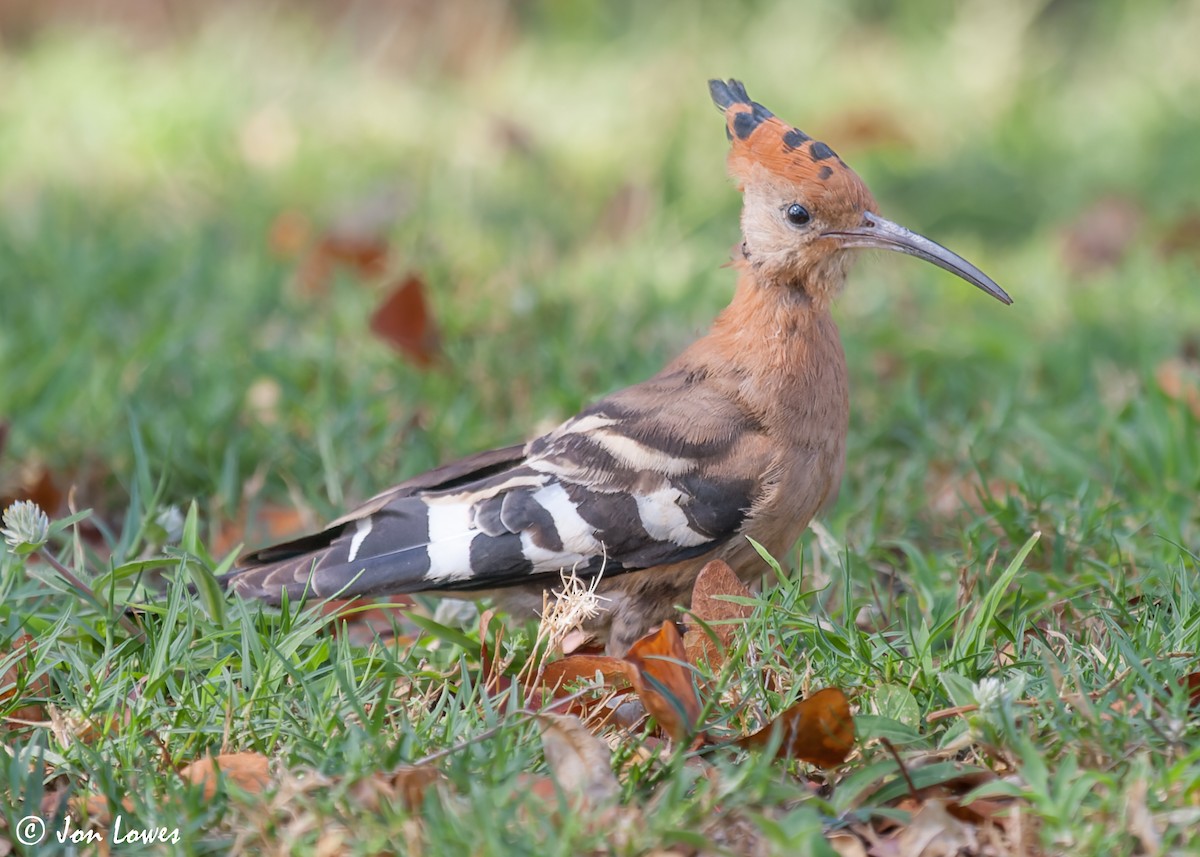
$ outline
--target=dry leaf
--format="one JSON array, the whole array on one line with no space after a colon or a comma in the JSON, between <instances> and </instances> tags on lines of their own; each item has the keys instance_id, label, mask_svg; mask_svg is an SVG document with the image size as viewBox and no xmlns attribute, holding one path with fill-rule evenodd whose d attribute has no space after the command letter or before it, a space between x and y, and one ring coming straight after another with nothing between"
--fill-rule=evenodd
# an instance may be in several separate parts
<instances>
[{"instance_id":1,"label":"dry leaf","mask_svg":"<svg viewBox=\"0 0 1200 857\"><path fill-rule=\"evenodd\" d=\"M898 853L912 857L958 857L958 855L978 853L978 842L974 827L958 820L948 811L945 802L934 800L923 804L912 817L908 825L901 828L894 838Z\"/></svg>"},{"instance_id":2,"label":"dry leaf","mask_svg":"<svg viewBox=\"0 0 1200 857\"><path fill-rule=\"evenodd\" d=\"M304 293L311 295L320 295L327 291L335 270L339 268L350 271L363 279L373 279L386 273L388 257L388 246L386 240L376 235L366 235L330 233L324 236L304 260L299 275L299 281Z\"/></svg>"},{"instance_id":3,"label":"dry leaf","mask_svg":"<svg viewBox=\"0 0 1200 857\"><path fill-rule=\"evenodd\" d=\"M584 723L575 716L543 713L536 717L542 728L542 740L547 764L559 786L577 808L592 808L614 802L622 790L611 768L611 751L605 743L589 732Z\"/></svg>"},{"instance_id":4,"label":"dry leaf","mask_svg":"<svg viewBox=\"0 0 1200 857\"><path fill-rule=\"evenodd\" d=\"M517 788L521 793L532 795L548 805L557 800L560 789L553 777L546 775L521 775L517 781Z\"/></svg>"},{"instance_id":5,"label":"dry leaf","mask_svg":"<svg viewBox=\"0 0 1200 857\"><path fill-rule=\"evenodd\" d=\"M839 857L868 857L868 853L862 841L855 835L843 832L839 832L828 835L827 840Z\"/></svg>"},{"instance_id":6,"label":"dry leaf","mask_svg":"<svg viewBox=\"0 0 1200 857\"><path fill-rule=\"evenodd\" d=\"M505 690L511 686L513 680L504 674L504 664L500 661L504 628L502 623L497 622L494 637L494 652L489 645L488 632L495 614L494 609L487 609L481 614L479 627L480 647L480 660L482 671L483 687L494 693Z\"/></svg>"},{"instance_id":7,"label":"dry leaf","mask_svg":"<svg viewBox=\"0 0 1200 857\"><path fill-rule=\"evenodd\" d=\"M302 212L292 209L281 211L276 217L268 230L268 246L273 253L282 258L289 259L297 257L309 243L312 230L312 225L308 217Z\"/></svg>"},{"instance_id":8,"label":"dry leaf","mask_svg":"<svg viewBox=\"0 0 1200 857\"><path fill-rule=\"evenodd\" d=\"M685 648L689 662L699 665L707 662L716 673L725 663L725 656L739 627L753 612L749 605L724 600L723 596L748 598L752 595L726 562L715 559L704 566L697 577L693 590L690 615L685 620ZM698 623L697 618L707 624L718 640L713 640L708 631Z\"/></svg>"},{"instance_id":9,"label":"dry leaf","mask_svg":"<svg viewBox=\"0 0 1200 857\"><path fill-rule=\"evenodd\" d=\"M599 655L574 655L544 665L540 674L527 688L526 695L531 696L538 689L549 691L552 698L559 699L571 696L571 687L577 683L592 682L599 672L604 682L591 697L576 697L567 702L554 703L549 709L556 712L574 714L586 720L604 723L613 721L618 712L609 703L617 692L631 685L631 667L621 659Z\"/></svg>"},{"instance_id":10,"label":"dry leaf","mask_svg":"<svg viewBox=\"0 0 1200 857\"><path fill-rule=\"evenodd\" d=\"M777 730L784 730L776 758L795 758L823 767L834 767L845 760L853 748L855 737L854 723L845 693L836 688L825 688L789 708L774 721L756 732L739 740L737 744L745 748L762 749L768 745Z\"/></svg>"},{"instance_id":11,"label":"dry leaf","mask_svg":"<svg viewBox=\"0 0 1200 857\"><path fill-rule=\"evenodd\" d=\"M439 333L425 296L423 280L415 274L409 274L392 288L370 319L370 330L379 337L405 355L421 368L429 368L439 356Z\"/></svg>"},{"instance_id":12,"label":"dry leaf","mask_svg":"<svg viewBox=\"0 0 1200 857\"><path fill-rule=\"evenodd\" d=\"M600 655L574 655L546 664L543 668L538 686L551 691L554 696L566 695L568 686L578 681L589 681L598 673L615 688L628 687L632 682L629 664L618 658Z\"/></svg>"},{"instance_id":13,"label":"dry leaf","mask_svg":"<svg viewBox=\"0 0 1200 857\"><path fill-rule=\"evenodd\" d=\"M1196 418L1200 420L1200 364L1183 358L1171 358L1159 364L1155 371L1155 378L1160 389L1168 398L1186 405Z\"/></svg>"},{"instance_id":14,"label":"dry leaf","mask_svg":"<svg viewBox=\"0 0 1200 857\"><path fill-rule=\"evenodd\" d=\"M211 552L216 556L225 555L238 545L266 542L278 542L314 528L315 521L310 520L310 515L296 507L272 504L261 504L255 508L253 518L248 517L245 508L239 513L236 520L226 521L217 531L212 541Z\"/></svg>"},{"instance_id":15,"label":"dry leaf","mask_svg":"<svg viewBox=\"0 0 1200 857\"><path fill-rule=\"evenodd\" d=\"M648 711L668 735L677 742L682 742L697 731L701 708L691 670L687 665L687 653L676 625L667 619L657 631L646 635L631 647L624 660L632 667L630 675L635 689Z\"/></svg>"},{"instance_id":16,"label":"dry leaf","mask_svg":"<svg viewBox=\"0 0 1200 857\"><path fill-rule=\"evenodd\" d=\"M1178 255L1189 255L1195 260L1200 260L1200 211L1193 210L1185 214L1173 223L1159 243L1159 251L1168 258Z\"/></svg>"},{"instance_id":17,"label":"dry leaf","mask_svg":"<svg viewBox=\"0 0 1200 857\"><path fill-rule=\"evenodd\" d=\"M1178 678L1178 684L1187 690L1189 701L1189 705L1194 709L1200 708L1200 672L1195 672Z\"/></svg>"},{"instance_id":18,"label":"dry leaf","mask_svg":"<svg viewBox=\"0 0 1200 857\"><path fill-rule=\"evenodd\" d=\"M410 813L419 811L423 804L429 787L446 782L442 772L430 765L412 766L403 766L391 772L373 774L354 783L349 792L353 807L357 810L374 813L379 811L385 804L401 802Z\"/></svg>"},{"instance_id":19,"label":"dry leaf","mask_svg":"<svg viewBox=\"0 0 1200 857\"><path fill-rule=\"evenodd\" d=\"M222 776L226 782L232 782L243 790L252 794L257 794L263 791L270 781L269 760L264 756L255 752L238 752L203 758L190 763L179 771L179 775L185 782L203 785L203 793L206 800L211 800L216 793L219 780Z\"/></svg>"},{"instance_id":20,"label":"dry leaf","mask_svg":"<svg viewBox=\"0 0 1200 857\"><path fill-rule=\"evenodd\" d=\"M593 636L587 632L577 628L567 633L559 642L559 649L563 655L580 654L599 654L603 652L603 647L596 645Z\"/></svg>"},{"instance_id":21,"label":"dry leaf","mask_svg":"<svg viewBox=\"0 0 1200 857\"><path fill-rule=\"evenodd\" d=\"M1147 855L1159 855L1162 851L1162 831L1147 803L1149 784L1145 777L1139 777L1132 783L1127 785L1125 791L1125 829L1137 839L1141 846L1141 853Z\"/></svg>"},{"instance_id":22,"label":"dry leaf","mask_svg":"<svg viewBox=\"0 0 1200 857\"><path fill-rule=\"evenodd\" d=\"M53 518L62 508L65 497L64 491L59 487L50 471L43 465L36 463L30 463L16 468L16 479L7 479L0 486L0 513L14 502L21 500L27 500L35 503L45 512Z\"/></svg>"},{"instance_id":23,"label":"dry leaf","mask_svg":"<svg viewBox=\"0 0 1200 857\"><path fill-rule=\"evenodd\" d=\"M90 827L105 828L111 826L113 815L108 799L102 795L94 794L69 798L68 805L72 816L79 819L86 818ZM132 798L126 797L121 800L121 808L126 812L131 813L135 810Z\"/></svg>"}]
</instances>

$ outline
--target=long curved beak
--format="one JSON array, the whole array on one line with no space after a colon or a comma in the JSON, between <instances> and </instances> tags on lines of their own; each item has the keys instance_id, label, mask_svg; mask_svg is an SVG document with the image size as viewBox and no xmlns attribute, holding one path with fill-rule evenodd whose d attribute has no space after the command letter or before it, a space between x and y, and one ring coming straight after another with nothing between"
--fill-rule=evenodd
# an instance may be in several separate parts
<instances>
[{"instance_id":1,"label":"long curved beak","mask_svg":"<svg viewBox=\"0 0 1200 857\"><path fill-rule=\"evenodd\" d=\"M872 248L896 251L922 259L956 275L1006 304L1013 304L1012 299L1001 287L974 265L946 248L897 224L867 211L864 215L862 226L852 229L826 232L821 236L836 239L843 248Z\"/></svg>"}]
</instances>

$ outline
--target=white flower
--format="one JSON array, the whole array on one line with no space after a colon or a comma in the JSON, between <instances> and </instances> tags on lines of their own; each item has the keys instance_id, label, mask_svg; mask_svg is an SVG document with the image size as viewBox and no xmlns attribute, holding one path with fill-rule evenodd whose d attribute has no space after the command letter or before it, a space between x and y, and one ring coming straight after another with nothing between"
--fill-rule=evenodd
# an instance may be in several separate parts
<instances>
[{"instance_id":1,"label":"white flower","mask_svg":"<svg viewBox=\"0 0 1200 857\"><path fill-rule=\"evenodd\" d=\"M1001 706L1006 698L1006 688L1000 680L994 677L986 677L976 684L974 690L975 699L981 713L987 714Z\"/></svg>"},{"instance_id":2,"label":"white flower","mask_svg":"<svg viewBox=\"0 0 1200 857\"><path fill-rule=\"evenodd\" d=\"M178 506L172 505L159 510L155 518L155 524L162 529L164 534L163 538L165 544L176 544L181 540L185 521L184 515Z\"/></svg>"},{"instance_id":3,"label":"white flower","mask_svg":"<svg viewBox=\"0 0 1200 857\"><path fill-rule=\"evenodd\" d=\"M12 503L3 513L3 527L0 532L7 544L17 553L28 554L41 547L48 539L50 522L48 517L35 502L25 500Z\"/></svg>"}]
</instances>

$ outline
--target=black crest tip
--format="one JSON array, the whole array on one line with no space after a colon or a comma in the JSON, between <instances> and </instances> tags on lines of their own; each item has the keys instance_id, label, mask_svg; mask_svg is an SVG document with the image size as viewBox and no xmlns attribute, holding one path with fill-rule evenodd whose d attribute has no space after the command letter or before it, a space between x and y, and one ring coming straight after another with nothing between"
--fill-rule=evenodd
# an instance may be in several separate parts
<instances>
[{"instance_id":1,"label":"black crest tip","mask_svg":"<svg viewBox=\"0 0 1200 857\"><path fill-rule=\"evenodd\" d=\"M724 80L712 79L709 83L710 94L714 103L724 111L735 104L752 104L743 84L735 79Z\"/></svg>"}]
</instances>

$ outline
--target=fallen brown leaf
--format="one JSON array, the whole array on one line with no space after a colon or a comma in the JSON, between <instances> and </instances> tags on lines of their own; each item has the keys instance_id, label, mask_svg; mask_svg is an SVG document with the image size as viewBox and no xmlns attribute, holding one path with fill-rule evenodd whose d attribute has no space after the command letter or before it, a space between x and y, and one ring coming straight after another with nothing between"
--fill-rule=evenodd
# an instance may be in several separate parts
<instances>
[{"instance_id":1,"label":"fallen brown leaf","mask_svg":"<svg viewBox=\"0 0 1200 857\"><path fill-rule=\"evenodd\" d=\"M544 713L536 716L542 730L541 735L547 764L559 786L577 809L598 807L614 802L622 790L612 770L610 749L606 744L590 732L579 718L568 715Z\"/></svg>"},{"instance_id":2,"label":"fallen brown leaf","mask_svg":"<svg viewBox=\"0 0 1200 857\"><path fill-rule=\"evenodd\" d=\"M829 844L840 857L868 857L868 853L864 844L857 836L849 833L840 832L831 834L826 838Z\"/></svg>"},{"instance_id":3,"label":"fallen brown leaf","mask_svg":"<svg viewBox=\"0 0 1200 857\"><path fill-rule=\"evenodd\" d=\"M1125 786L1125 827L1138 841L1141 846L1141 853L1147 855L1157 855L1162 853L1163 838L1159 823L1148 805L1147 799L1149 795L1150 787L1146 777L1140 776Z\"/></svg>"},{"instance_id":4,"label":"fallen brown leaf","mask_svg":"<svg viewBox=\"0 0 1200 857\"><path fill-rule=\"evenodd\" d=\"M72 797L68 803L72 817L81 819L86 818L90 826L101 828L107 828L112 824L113 814L108 798L94 793L84 796ZM134 805L132 799L128 797L122 799L120 808L126 812L134 812Z\"/></svg>"},{"instance_id":5,"label":"fallen brown leaf","mask_svg":"<svg viewBox=\"0 0 1200 857\"><path fill-rule=\"evenodd\" d=\"M681 742L697 732L701 707L683 642L675 623L668 620L663 622L659 630L646 635L631 647L624 660L632 667L630 674L635 690L650 714L674 741Z\"/></svg>"},{"instance_id":6,"label":"fallen brown leaf","mask_svg":"<svg viewBox=\"0 0 1200 857\"><path fill-rule=\"evenodd\" d=\"M738 746L753 749L765 749L777 731L782 730L782 738L776 758L796 758L821 767L833 767L844 762L853 748L855 739L855 727L848 700L843 692L836 688L825 688L789 708L774 721L756 732L737 741Z\"/></svg>"},{"instance_id":7,"label":"fallen brown leaf","mask_svg":"<svg viewBox=\"0 0 1200 857\"><path fill-rule=\"evenodd\" d=\"M311 221L304 213L294 209L288 209L279 213L272 222L268 234L268 248L280 258L290 259L298 256L309 243L313 227Z\"/></svg>"},{"instance_id":8,"label":"fallen brown leaf","mask_svg":"<svg viewBox=\"0 0 1200 857\"><path fill-rule=\"evenodd\" d=\"M722 667L740 623L744 623L752 613L752 608L748 605L726 600L726 596L750 598L751 594L727 563L714 559L702 568L694 584L690 614L685 621L685 648L688 661L697 665L707 663L715 673ZM697 620L709 626L712 636Z\"/></svg>"},{"instance_id":9,"label":"fallen brown leaf","mask_svg":"<svg viewBox=\"0 0 1200 857\"><path fill-rule=\"evenodd\" d=\"M501 661L501 653L504 628L502 623L496 621L494 635L489 643L489 634L495 614L494 609L487 609L480 616L479 630L480 644L480 659L483 682L483 687L494 693L504 690L511 686L513 680L504 674L504 665Z\"/></svg>"},{"instance_id":10,"label":"fallen brown leaf","mask_svg":"<svg viewBox=\"0 0 1200 857\"><path fill-rule=\"evenodd\" d=\"M1159 243L1159 251L1167 258L1178 255L1189 255L1195 260L1200 260L1200 211L1192 210L1178 219L1167 229L1165 234Z\"/></svg>"},{"instance_id":11,"label":"fallen brown leaf","mask_svg":"<svg viewBox=\"0 0 1200 857\"><path fill-rule=\"evenodd\" d=\"M314 521L303 511L295 507L268 503L256 506L251 517L246 509L240 511L235 520L227 520L220 526L212 540L211 552L216 556L223 556L240 544L281 541L313 528Z\"/></svg>"},{"instance_id":12,"label":"fallen brown leaf","mask_svg":"<svg viewBox=\"0 0 1200 857\"><path fill-rule=\"evenodd\" d=\"M26 500L36 503L47 515L54 517L61 511L66 495L48 468L38 463L29 463L17 468L15 478L9 476L0 487L0 514L15 501Z\"/></svg>"},{"instance_id":13,"label":"fallen brown leaf","mask_svg":"<svg viewBox=\"0 0 1200 857\"><path fill-rule=\"evenodd\" d=\"M413 361L419 368L427 368L433 365L439 356L439 333L425 294L424 280L411 273L393 286L371 317L369 326L372 332Z\"/></svg>"},{"instance_id":14,"label":"fallen brown leaf","mask_svg":"<svg viewBox=\"0 0 1200 857\"><path fill-rule=\"evenodd\" d=\"M1155 378L1159 388L1166 397L1186 406L1196 418L1200 420L1200 363L1176 356L1160 363L1155 371Z\"/></svg>"},{"instance_id":15,"label":"fallen brown leaf","mask_svg":"<svg viewBox=\"0 0 1200 857\"><path fill-rule=\"evenodd\" d=\"M327 291L335 270L340 268L349 271L363 279L371 279L382 276L386 272L388 259L388 246L385 239L375 234L331 233L323 236L305 258L299 274L299 281L304 293L311 295L320 295Z\"/></svg>"},{"instance_id":16,"label":"fallen brown leaf","mask_svg":"<svg viewBox=\"0 0 1200 857\"><path fill-rule=\"evenodd\" d=\"M422 808L428 788L446 782L445 776L437 769L429 765L401 766L390 772L378 772L357 781L349 788L349 795L356 811L377 812L386 804L399 802L410 812L417 812Z\"/></svg>"},{"instance_id":17,"label":"fallen brown leaf","mask_svg":"<svg viewBox=\"0 0 1200 857\"><path fill-rule=\"evenodd\" d=\"M1193 709L1200 709L1200 672L1194 672L1178 678L1178 683L1181 687L1185 688L1188 694L1189 704Z\"/></svg>"},{"instance_id":18,"label":"fallen brown leaf","mask_svg":"<svg viewBox=\"0 0 1200 857\"><path fill-rule=\"evenodd\" d=\"M527 687L526 695L531 696L539 689L549 691L552 698L561 699L571 696L571 689L576 683L592 681L597 674L601 675L604 683L591 698L574 697L568 702L555 704L552 708L555 712L575 714L589 721L608 722L616 712L605 703L614 693L631 685L631 667L622 659L600 655L573 655L566 658L545 664L540 675Z\"/></svg>"},{"instance_id":19,"label":"fallen brown leaf","mask_svg":"<svg viewBox=\"0 0 1200 857\"><path fill-rule=\"evenodd\" d=\"M912 857L958 857L963 854L978 854L978 840L974 827L957 819L948 810L945 802L931 799L918 808L909 823L901 828L895 837L898 853Z\"/></svg>"},{"instance_id":20,"label":"fallen brown leaf","mask_svg":"<svg viewBox=\"0 0 1200 857\"><path fill-rule=\"evenodd\" d=\"M632 681L628 664L619 658L600 655L573 655L562 659L548 663L544 666L538 686L549 690L556 696L565 695L569 686L575 682L589 680L599 673L607 682L611 682L618 687L629 686Z\"/></svg>"},{"instance_id":21,"label":"fallen brown leaf","mask_svg":"<svg viewBox=\"0 0 1200 857\"><path fill-rule=\"evenodd\" d=\"M179 771L180 777L186 782L193 784L202 784L205 799L210 801L216 793L219 780L223 777L225 781L233 783L243 790L252 794L262 793L270 781L269 760L261 754L254 752L236 752L207 757L191 762Z\"/></svg>"}]
</instances>

